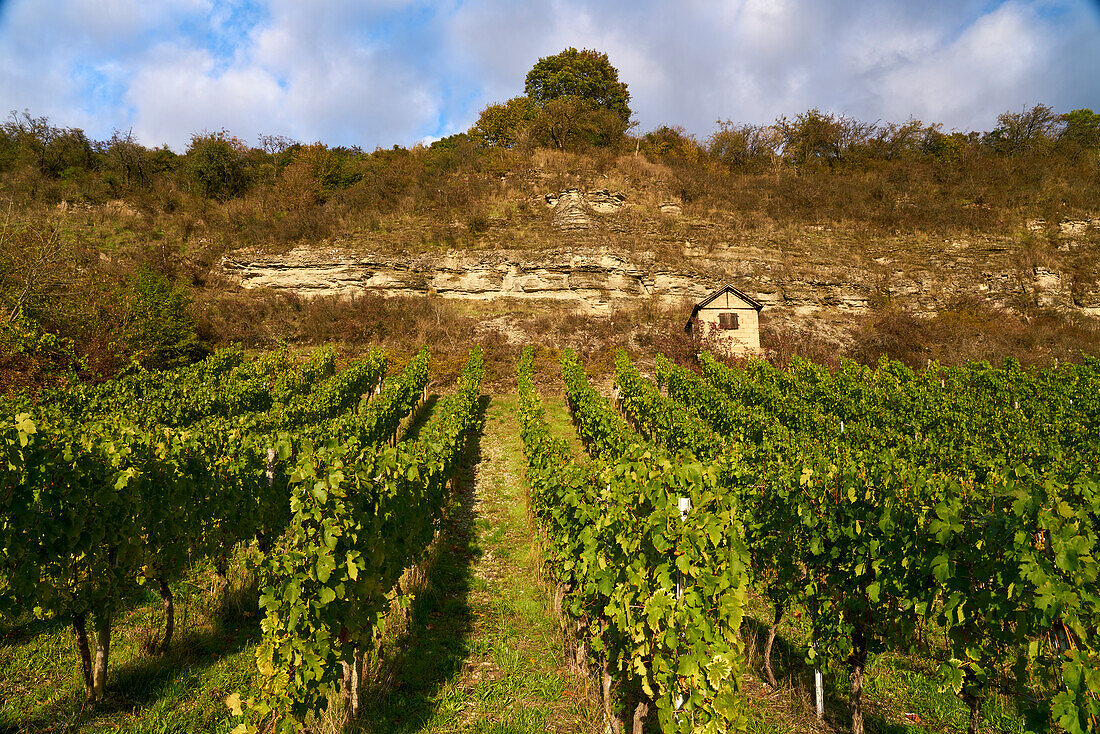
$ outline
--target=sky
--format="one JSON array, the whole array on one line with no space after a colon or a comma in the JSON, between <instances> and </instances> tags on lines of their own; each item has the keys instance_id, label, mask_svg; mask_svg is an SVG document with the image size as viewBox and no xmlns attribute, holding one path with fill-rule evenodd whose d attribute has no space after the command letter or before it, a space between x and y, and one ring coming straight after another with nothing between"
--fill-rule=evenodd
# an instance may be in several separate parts
<instances>
[{"instance_id":1,"label":"sky","mask_svg":"<svg viewBox=\"0 0 1100 734\"><path fill-rule=\"evenodd\" d=\"M1059 112L1085 107L1100 111L1100 0L604 0L595 3L576 0L442 0L438 2L325 0L0 0L0 114L26 110L60 127L78 127L97 140L128 130L146 146L168 145L182 153L193 134L224 129L254 146L261 134L279 134L304 142L373 148L426 142L470 128L485 105L522 94L525 75L537 60L570 46L603 50L628 86L639 132L676 125L704 140L720 120L764 124L814 108L870 120L942 122L945 130L990 130L1000 113L1045 103Z\"/></svg>"}]
</instances>

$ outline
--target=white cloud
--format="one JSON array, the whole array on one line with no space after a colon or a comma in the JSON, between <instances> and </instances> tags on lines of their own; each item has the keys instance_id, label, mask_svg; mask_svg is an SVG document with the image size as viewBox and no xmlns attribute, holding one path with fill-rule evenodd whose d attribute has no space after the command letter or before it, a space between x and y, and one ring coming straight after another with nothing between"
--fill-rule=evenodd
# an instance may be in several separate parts
<instances>
[{"instance_id":1,"label":"white cloud","mask_svg":"<svg viewBox=\"0 0 1100 734\"><path fill-rule=\"evenodd\" d=\"M679 124L704 137L719 118L762 123L814 107L853 114L867 120L919 118L951 127L988 129L1000 112L1043 101L1060 110L1096 105L1100 95L1100 16L1087 0L1009 0L991 8L982 0L885 1L871 4L839 0L701 0L588 3L572 0L524 3L488 0L426 4L403 0L262 1L253 9L249 0L62 0L57 3L11 0L0 5L0 109L23 109L105 138L113 127L132 127L143 142L185 147L192 132L225 128L252 143L260 133L283 133L299 139L371 148L433 139L470 126L483 105L522 93L524 76L536 59L573 45L606 51L630 89L640 129Z\"/></svg>"},{"instance_id":2,"label":"white cloud","mask_svg":"<svg viewBox=\"0 0 1100 734\"><path fill-rule=\"evenodd\" d=\"M214 60L210 54L198 49L166 45L153 50L146 64L134 77L125 101L135 109L133 128L136 136L149 144L168 143L178 150L185 148L192 133L223 128L236 135L243 136L261 128L264 120L276 108L282 92L273 76L254 67L232 68L219 75L213 75ZM247 142L255 143L255 134Z\"/></svg>"},{"instance_id":3,"label":"white cloud","mask_svg":"<svg viewBox=\"0 0 1100 734\"><path fill-rule=\"evenodd\" d=\"M1007 109L1049 100L1034 71L1047 67L1048 56L1058 48L1058 37L1043 26L1033 9L1010 2L979 19L954 41L912 63L897 67L874 81L884 109L894 117L907 113L929 122L943 120L960 129L989 129L997 114Z\"/></svg>"}]
</instances>

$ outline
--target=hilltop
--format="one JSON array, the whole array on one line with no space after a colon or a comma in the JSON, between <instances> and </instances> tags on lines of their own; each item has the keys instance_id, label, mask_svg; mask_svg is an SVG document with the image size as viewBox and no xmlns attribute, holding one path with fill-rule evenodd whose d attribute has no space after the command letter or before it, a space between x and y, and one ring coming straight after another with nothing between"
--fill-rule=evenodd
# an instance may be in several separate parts
<instances>
[{"instance_id":1,"label":"hilltop","mask_svg":"<svg viewBox=\"0 0 1100 734\"><path fill-rule=\"evenodd\" d=\"M670 127L635 135L626 126L609 140L587 131L554 145L530 120L506 141L485 132L487 111L472 130L425 146L364 151L266 137L254 148L225 131L196 134L185 154L144 147L126 136L98 142L30 115L13 116L0 134L0 197L8 202L2 249L6 384L35 384L69 365L90 376L108 376L135 358L148 364L175 364L212 346L238 341L260 348L338 340L351 348L377 342L399 353L426 340L442 354L478 338L512 353L522 343L577 347L600 363L614 344L684 353L692 348L681 335L686 303L727 281L765 302L763 344L780 360L797 353L832 361L844 354L869 362L882 353L914 363L1014 356L1031 363L1098 351L1100 213L1097 120L1088 110L1059 115L1041 106L1001 116L1001 127L985 133L943 133L936 124L871 125L814 110L769 126L723 124L705 141Z\"/></svg>"}]
</instances>

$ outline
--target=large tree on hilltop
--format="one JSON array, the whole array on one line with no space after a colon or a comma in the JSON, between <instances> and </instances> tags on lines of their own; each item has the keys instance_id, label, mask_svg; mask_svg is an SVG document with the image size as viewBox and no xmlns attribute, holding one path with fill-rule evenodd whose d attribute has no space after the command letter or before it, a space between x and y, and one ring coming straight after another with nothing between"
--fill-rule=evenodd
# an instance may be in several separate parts
<instances>
[{"instance_id":1,"label":"large tree on hilltop","mask_svg":"<svg viewBox=\"0 0 1100 734\"><path fill-rule=\"evenodd\" d=\"M617 69L611 65L606 54L595 50L586 49L580 50L570 47L556 55L540 58L527 75L525 85L525 95L542 107L554 99L575 98L585 101L595 107L612 111L625 122L632 115L628 104L630 97L626 84L619 81Z\"/></svg>"}]
</instances>

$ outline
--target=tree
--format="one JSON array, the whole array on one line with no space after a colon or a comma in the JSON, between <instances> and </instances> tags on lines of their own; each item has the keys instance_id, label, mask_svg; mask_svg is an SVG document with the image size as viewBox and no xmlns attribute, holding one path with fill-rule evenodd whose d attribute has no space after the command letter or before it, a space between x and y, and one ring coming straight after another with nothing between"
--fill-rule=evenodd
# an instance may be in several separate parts
<instances>
[{"instance_id":1,"label":"tree","mask_svg":"<svg viewBox=\"0 0 1100 734\"><path fill-rule=\"evenodd\" d=\"M551 100L542 108L532 125L532 133L536 142L563 150L585 145L600 146L610 146L621 140L629 124L615 113L607 109L597 108L577 97L565 97Z\"/></svg>"},{"instance_id":2,"label":"tree","mask_svg":"<svg viewBox=\"0 0 1100 734\"><path fill-rule=\"evenodd\" d=\"M516 146L539 112L538 106L528 97L519 96L502 103L487 106L481 113L477 122L471 131L472 135L481 139L488 145L494 147L512 148Z\"/></svg>"},{"instance_id":3,"label":"tree","mask_svg":"<svg viewBox=\"0 0 1100 734\"><path fill-rule=\"evenodd\" d=\"M590 49L578 50L571 47L555 55L541 58L527 74L524 94L542 108L552 101L565 98L574 98L584 101L593 107L612 111L624 122L629 121L632 113L628 105L630 97L626 84L619 81L617 69L611 65L606 54Z\"/></svg>"},{"instance_id":4,"label":"tree","mask_svg":"<svg viewBox=\"0 0 1100 734\"><path fill-rule=\"evenodd\" d=\"M63 235L64 230L62 218L31 219L12 222L10 206L0 227L0 305L4 309L0 316L0 323L12 324L26 311L36 319L56 305L60 296L75 278L75 257L67 240Z\"/></svg>"},{"instance_id":5,"label":"tree","mask_svg":"<svg viewBox=\"0 0 1100 734\"><path fill-rule=\"evenodd\" d=\"M794 121L782 116L776 122L776 128L783 140L782 152L784 158L798 166L821 165L832 167L841 162L854 146L866 144L875 130L875 125L861 122L855 118L823 112L817 109L812 109L797 116Z\"/></svg>"},{"instance_id":6,"label":"tree","mask_svg":"<svg viewBox=\"0 0 1100 734\"><path fill-rule=\"evenodd\" d=\"M680 126L671 127L663 126L645 134L640 141L640 149L647 154L660 157L675 157L687 160L697 160L700 156L700 147L696 140Z\"/></svg>"},{"instance_id":7,"label":"tree","mask_svg":"<svg viewBox=\"0 0 1100 734\"><path fill-rule=\"evenodd\" d=\"M188 174L202 196L221 200L225 200L242 193L248 183L245 163L248 150L242 141L232 136L224 130L213 133L193 134L186 154Z\"/></svg>"},{"instance_id":8,"label":"tree","mask_svg":"<svg viewBox=\"0 0 1100 734\"><path fill-rule=\"evenodd\" d=\"M116 129L109 140L104 143L103 152L105 163L105 171L108 182L115 188L128 190L132 187L148 188L154 168L150 152L134 139L131 130L124 133Z\"/></svg>"},{"instance_id":9,"label":"tree","mask_svg":"<svg viewBox=\"0 0 1100 734\"><path fill-rule=\"evenodd\" d=\"M730 166L775 165L782 139L776 126L760 126L749 124L735 124L731 121L718 121L719 129L710 136L707 142L709 153L717 159Z\"/></svg>"},{"instance_id":10,"label":"tree","mask_svg":"<svg viewBox=\"0 0 1100 734\"><path fill-rule=\"evenodd\" d=\"M1083 149L1093 149L1100 148L1100 115L1087 108L1083 108L1061 115L1061 120L1065 126L1061 133L1060 140Z\"/></svg>"},{"instance_id":11,"label":"tree","mask_svg":"<svg viewBox=\"0 0 1100 734\"><path fill-rule=\"evenodd\" d=\"M1039 104L1028 110L1026 109L1018 113L1009 111L998 116L998 127L986 135L983 141L996 152L1011 155L1018 155L1049 147L1061 131L1062 120L1047 105Z\"/></svg>"},{"instance_id":12,"label":"tree","mask_svg":"<svg viewBox=\"0 0 1100 734\"><path fill-rule=\"evenodd\" d=\"M174 367L194 361L204 355L205 348L197 336L193 320L188 313L190 298L183 288L174 284L163 275L142 266L132 275L127 290L127 305L124 327L125 341L132 354L132 359L147 367L156 368Z\"/></svg>"}]
</instances>

